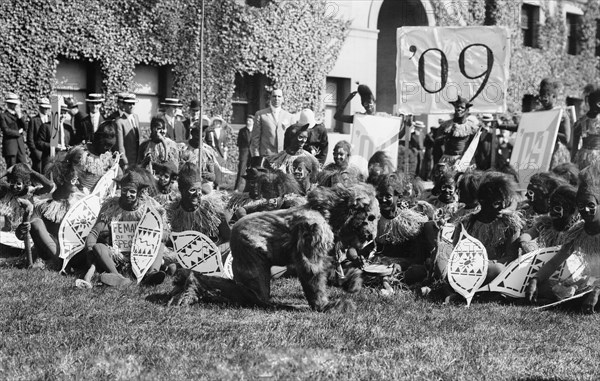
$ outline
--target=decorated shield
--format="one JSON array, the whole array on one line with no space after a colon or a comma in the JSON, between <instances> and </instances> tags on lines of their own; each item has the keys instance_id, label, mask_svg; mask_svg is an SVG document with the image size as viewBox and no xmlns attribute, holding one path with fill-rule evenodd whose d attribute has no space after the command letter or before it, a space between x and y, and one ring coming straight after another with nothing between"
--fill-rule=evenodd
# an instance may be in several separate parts
<instances>
[{"instance_id":1,"label":"decorated shield","mask_svg":"<svg viewBox=\"0 0 600 381\"><path fill-rule=\"evenodd\" d=\"M86 239L95 223L99 213L101 205L101 198L96 194L91 194L78 201L66 214L59 227L58 237L60 250L60 256L63 260L63 271L67 264L73 256L84 248Z\"/></svg>"},{"instance_id":2,"label":"decorated shield","mask_svg":"<svg viewBox=\"0 0 600 381\"><path fill-rule=\"evenodd\" d=\"M178 262L185 268L201 273L209 275L214 275L226 277L225 275L220 251L209 237L197 231L183 231L185 232L171 233L171 239L177 255Z\"/></svg>"},{"instance_id":3,"label":"decorated shield","mask_svg":"<svg viewBox=\"0 0 600 381\"><path fill-rule=\"evenodd\" d=\"M148 270L152 265L155 260L161 245L163 226L162 219L159 213L156 209L149 207L140 220L136 229L131 250L131 263L133 272L137 279L138 283L142 280Z\"/></svg>"},{"instance_id":4,"label":"decorated shield","mask_svg":"<svg viewBox=\"0 0 600 381\"><path fill-rule=\"evenodd\" d=\"M14 232L10 232L0 231L0 244L4 245L18 249L25 249L25 245L24 241L18 239L15 234Z\"/></svg>"},{"instance_id":5,"label":"decorated shield","mask_svg":"<svg viewBox=\"0 0 600 381\"><path fill-rule=\"evenodd\" d=\"M445 224L440 230L438 241L437 251L435 261L436 267L442 279L446 278L448 271L448 263L453 250L452 238L455 228L454 224Z\"/></svg>"},{"instance_id":6,"label":"decorated shield","mask_svg":"<svg viewBox=\"0 0 600 381\"><path fill-rule=\"evenodd\" d=\"M231 253L229 253L226 257L223 266L223 271L224 277L229 279L233 279L233 273L232 269L233 257Z\"/></svg>"},{"instance_id":7,"label":"decorated shield","mask_svg":"<svg viewBox=\"0 0 600 381\"><path fill-rule=\"evenodd\" d=\"M560 246L538 249L524 255L509 264L506 269L487 285L477 291L486 291L499 292L512 297L519 298L525 297L525 290L531 278L535 276L542 266L557 254L560 250ZM567 261L552 275L551 279L560 280L564 280L579 276L583 272L584 264L579 256L571 255Z\"/></svg>"},{"instance_id":8,"label":"decorated shield","mask_svg":"<svg viewBox=\"0 0 600 381\"><path fill-rule=\"evenodd\" d=\"M114 196L116 194L117 186L116 182L113 180L117 177L119 168L119 156L117 153L116 161L114 165L102 176L94 188L92 193L98 195L102 201L106 199L106 198Z\"/></svg>"},{"instance_id":9,"label":"decorated shield","mask_svg":"<svg viewBox=\"0 0 600 381\"><path fill-rule=\"evenodd\" d=\"M472 298L486 278L488 265L488 261L486 249L482 243L467 233L462 226L459 242L451 253L450 260L448 264L448 279L450 284L456 292L465 298L469 307Z\"/></svg>"}]
</instances>

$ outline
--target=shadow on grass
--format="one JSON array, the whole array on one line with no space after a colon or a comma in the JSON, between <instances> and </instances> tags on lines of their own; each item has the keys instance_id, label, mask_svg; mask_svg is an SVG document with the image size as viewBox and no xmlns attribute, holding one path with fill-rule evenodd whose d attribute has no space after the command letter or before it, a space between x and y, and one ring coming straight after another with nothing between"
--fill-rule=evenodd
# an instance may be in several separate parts
<instances>
[{"instance_id":1,"label":"shadow on grass","mask_svg":"<svg viewBox=\"0 0 600 381\"><path fill-rule=\"evenodd\" d=\"M151 303L159 305L166 306L169 301L171 297L170 293L154 293L156 294L151 294L146 297L145 300Z\"/></svg>"}]
</instances>

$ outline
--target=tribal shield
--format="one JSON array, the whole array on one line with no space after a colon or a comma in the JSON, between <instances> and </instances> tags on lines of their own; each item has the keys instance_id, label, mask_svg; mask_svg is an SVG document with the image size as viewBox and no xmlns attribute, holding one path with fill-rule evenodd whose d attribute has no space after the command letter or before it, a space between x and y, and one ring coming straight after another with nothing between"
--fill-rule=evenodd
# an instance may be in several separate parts
<instances>
[{"instance_id":1,"label":"tribal shield","mask_svg":"<svg viewBox=\"0 0 600 381\"><path fill-rule=\"evenodd\" d=\"M161 245L163 228L162 218L157 210L149 207L141 218L136 230L133 240L131 254L131 263L133 272L137 279L138 283L142 280L148 270L152 265L156 258Z\"/></svg>"},{"instance_id":2,"label":"tribal shield","mask_svg":"<svg viewBox=\"0 0 600 381\"><path fill-rule=\"evenodd\" d=\"M63 271L72 257L84 248L86 238L89 234L98 216L101 205L101 198L96 194L91 194L81 199L67 212L60 225L58 235L60 251L60 256L63 260Z\"/></svg>"},{"instance_id":3,"label":"tribal shield","mask_svg":"<svg viewBox=\"0 0 600 381\"><path fill-rule=\"evenodd\" d=\"M472 298L486 278L488 265L488 261L486 249L482 243L467 233L464 227L461 226L461 235L458 243L452 252L448 266L448 278L450 284L456 292L465 298L469 307Z\"/></svg>"},{"instance_id":4,"label":"tribal shield","mask_svg":"<svg viewBox=\"0 0 600 381\"><path fill-rule=\"evenodd\" d=\"M227 277L222 263L221 253L217 247L211 239L202 233L195 231L186 231L177 233L171 233L171 239L176 252L178 261L183 267L203 274Z\"/></svg>"}]
</instances>

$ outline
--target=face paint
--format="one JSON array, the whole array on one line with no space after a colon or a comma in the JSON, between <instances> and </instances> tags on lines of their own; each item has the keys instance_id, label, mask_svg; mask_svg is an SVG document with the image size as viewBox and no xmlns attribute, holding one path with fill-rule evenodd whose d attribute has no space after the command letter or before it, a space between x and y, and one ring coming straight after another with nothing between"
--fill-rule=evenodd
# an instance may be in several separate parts
<instances>
[{"instance_id":1,"label":"face paint","mask_svg":"<svg viewBox=\"0 0 600 381\"><path fill-rule=\"evenodd\" d=\"M126 210L134 210L136 206L138 199L138 192L136 188L128 186L121 188L121 194L120 198L119 203L122 208Z\"/></svg>"}]
</instances>

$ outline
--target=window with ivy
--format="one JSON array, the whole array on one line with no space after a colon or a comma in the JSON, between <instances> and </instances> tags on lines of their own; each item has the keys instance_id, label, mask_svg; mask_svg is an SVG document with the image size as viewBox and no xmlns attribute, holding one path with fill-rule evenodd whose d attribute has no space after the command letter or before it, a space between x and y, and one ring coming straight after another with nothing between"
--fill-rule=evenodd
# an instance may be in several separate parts
<instances>
[{"instance_id":1,"label":"window with ivy","mask_svg":"<svg viewBox=\"0 0 600 381\"><path fill-rule=\"evenodd\" d=\"M596 34L595 54L596 56L600 56L600 19L596 19Z\"/></svg>"},{"instance_id":2,"label":"window with ivy","mask_svg":"<svg viewBox=\"0 0 600 381\"><path fill-rule=\"evenodd\" d=\"M579 35L579 31L581 26L582 21L582 17L579 15L571 13L567 13L566 16L568 41L567 42L567 50L568 54L573 55L578 55L581 50L581 40Z\"/></svg>"},{"instance_id":3,"label":"window with ivy","mask_svg":"<svg viewBox=\"0 0 600 381\"><path fill-rule=\"evenodd\" d=\"M72 97L76 100L83 103L88 93L96 92L100 92L101 76L100 69L98 64L94 62L90 62L66 59L59 59L56 72L56 93L61 96L66 97Z\"/></svg>"},{"instance_id":4,"label":"window with ivy","mask_svg":"<svg viewBox=\"0 0 600 381\"><path fill-rule=\"evenodd\" d=\"M540 10L539 6L534 5L530 4L523 4L521 10L521 27L523 38L523 45L528 47L539 48L538 39L538 30L540 15Z\"/></svg>"}]
</instances>

